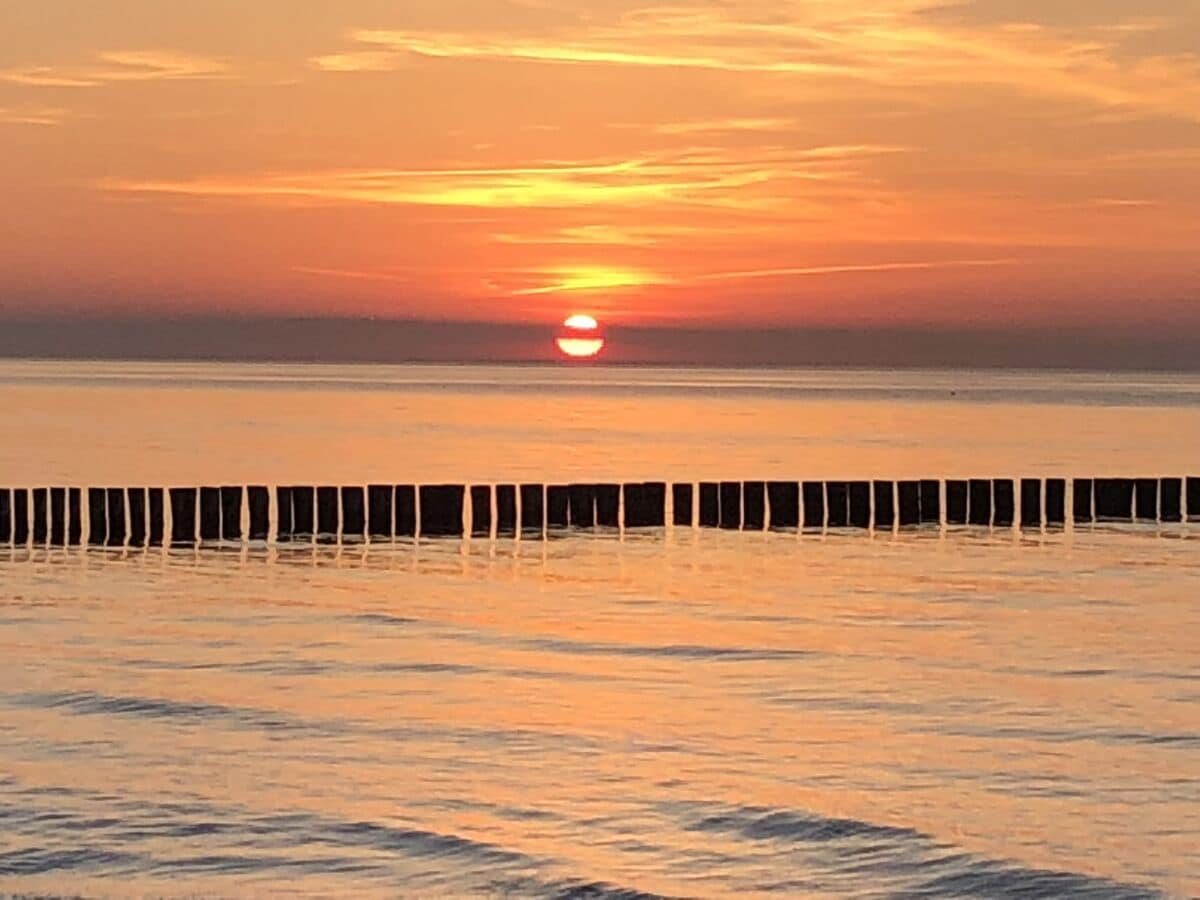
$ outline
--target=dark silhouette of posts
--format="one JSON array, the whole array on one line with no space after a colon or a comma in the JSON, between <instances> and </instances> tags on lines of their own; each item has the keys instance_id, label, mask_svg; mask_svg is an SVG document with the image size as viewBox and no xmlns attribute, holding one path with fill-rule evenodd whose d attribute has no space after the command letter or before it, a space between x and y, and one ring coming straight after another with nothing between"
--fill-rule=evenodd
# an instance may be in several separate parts
<instances>
[{"instance_id":1,"label":"dark silhouette of posts","mask_svg":"<svg viewBox=\"0 0 1200 900\"><path fill-rule=\"evenodd\" d=\"M422 485L419 490L420 508L420 536L425 537L463 537L463 517L465 501L465 487L461 485Z\"/></svg>"},{"instance_id":2,"label":"dark silhouette of posts","mask_svg":"<svg viewBox=\"0 0 1200 900\"><path fill-rule=\"evenodd\" d=\"M920 523L940 525L942 521L941 498L941 482L927 479L920 482Z\"/></svg>"},{"instance_id":3,"label":"dark silhouette of posts","mask_svg":"<svg viewBox=\"0 0 1200 900\"><path fill-rule=\"evenodd\" d=\"M596 509L595 490L592 485L574 484L569 487L569 512L570 524L576 528L593 528L596 523Z\"/></svg>"},{"instance_id":4,"label":"dark silhouette of posts","mask_svg":"<svg viewBox=\"0 0 1200 900\"><path fill-rule=\"evenodd\" d=\"M316 532L315 489L310 486L294 486L291 491L292 503L292 514L293 538L304 543L311 543Z\"/></svg>"},{"instance_id":5,"label":"dark silhouette of posts","mask_svg":"<svg viewBox=\"0 0 1200 900\"><path fill-rule=\"evenodd\" d=\"M1182 495L1183 483L1181 478L1163 478L1160 482L1160 500L1159 515L1162 522L1176 523L1182 521Z\"/></svg>"},{"instance_id":6,"label":"dark silhouette of posts","mask_svg":"<svg viewBox=\"0 0 1200 900\"><path fill-rule=\"evenodd\" d=\"M107 493L108 519L108 547L120 547L124 545L127 537L127 527L125 507L125 491L120 488L108 488Z\"/></svg>"},{"instance_id":7,"label":"dark silhouette of posts","mask_svg":"<svg viewBox=\"0 0 1200 900\"><path fill-rule=\"evenodd\" d=\"M798 528L800 524L800 487L798 482L786 482L774 481L767 484L769 516L769 525L772 530L785 530Z\"/></svg>"},{"instance_id":8,"label":"dark silhouette of posts","mask_svg":"<svg viewBox=\"0 0 1200 900\"><path fill-rule=\"evenodd\" d=\"M316 489L317 542L327 544L336 543L339 530L339 492L337 488L332 486L321 486Z\"/></svg>"},{"instance_id":9,"label":"dark silhouette of posts","mask_svg":"<svg viewBox=\"0 0 1200 900\"><path fill-rule=\"evenodd\" d=\"M652 518L645 485L636 483L625 483L622 488L624 523L626 529L634 529L650 527Z\"/></svg>"},{"instance_id":10,"label":"dark silhouette of posts","mask_svg":"<svg viewBox=\"0 0 1200 900\"><path fill-rule=\"evenodd\" d=\"M694 520L694 485L690 483L677 483L672 486L673 525L681 527L692 527Z\"/></svg>"},{"instance_id":11,"label":"dark silhouette of posts","mask_svg":"<svg viewBox=\"0 0 1200 900\"><path fill-rule=\"evenodd\" d=\"M1094 520L1093 497L1093 481L1089 479L1073 479L1073 518L1076 523L1090 523Z\"/></svg>"},{"instance_id":12,"label":"dark silhouette of posts","mask_svg":"<svg viewBox=\"0 0 1200 900\"><path fill-rule=\"evenodd\" d=\"M242 541L242 528L241 524L243 501L243 488L239 486L225 486L220 489L222 522L221 535L225 541Z\"/></svg>"},{"instance_id":13,"label":"dark silhouette of posts","mask_svg":"<svg viewBox=\"0 0 1200 900\"><path fill-rule=\"evenodd\" d=\"M67 500L67 542L70 547L79 547L82 542L83 521L82 510L82 492L80 488L70 488L66 490ZM0 526L0 541L3 541L3 530Z\"/></svg>"},{"instance_id":14,"label":"dark silhouette of posts","mask_svg":"<svg viewBox=\"0 0 1200 900\"><path fill-rule=\"evenodd\" d=\"M620 487L615 484L602 484L595 486L596 506L596 521L599 526L610 528L620 528Z\"/></svg>"},{"instance_id":15,"label":"dark silhouette of posts","mask_svg":"<svg viewBox=\"0 0 1200 900\"><path fill-rule=\"evenodd\" d=\"M60 547L66 545L67 525L66 490L62 488L50 488L49 493L49 541L51 545Z\"/></svg>"},{"instance_id":16,"label":"dark silhouette of posts","mask_svg":"<svg viewBox=\"0 0 1200 900\"><path fill-rule=\"evenodd\" d=\"M293 487L277 486L275 491L276 511L276 541L282 543L291 541L294 532L293 513Z\"/></svg>"},{"instance_id":17,"label":"dark silhouette of posts","mask_svg":"<svg viewBox=\"0 0 1200 900\"><path fill-rule=\"evenodd\" d=\"M842 528L847 526L849 522L849 490L846 482L825 482L825 493L827 524L829 528Z\"/></svg>"},{"instance_id":18,"label":"dark silhouette of posts","mask_svg":"<svg viewBox=\"0 0 1200 900\"><path fill-rule=\"evenodd\" d=\"M540 484L521 484L520 489L520 514L522 534L531 536L544 534L545 526L545 507L544 486Z\"/></svg>"},{"instance_id":19,"label":"dark silhouette of posts","mask_svg":"<svg viewBox=\"0 0 1200 900\"><path fill-rule=\"evenodd\" d=\"M487 485L473 485L470 490L471 514L471 534L475 537L490 537L492 525L492 488Z\"/></svg>"},{"instance_id":20,"label":"dark silhouette of posts","mask_svg":"<svg viewBox=\"0 0 1200 900\"><path fill-rule=\"evenodd\" d=\"M901 481L897 485L898 513L897 511L898 523L901 528L918 525L921 520L921 500L920 483L916 481Z\"/></svg>"},{"instance_id":21,"label":"dark silhouette of posts","mask_svg":"<svg viewBox=\"0 0 1200 900\"><path fill-rule=\"evenodd\" d=\"M516 486L508 484L495 486L496 516L496 530L498 536L511 537L515 536L517 532L517 515Z\"/></svg>"},{"instance_id":22,"label":"dark silhouette of posts","mask_svg":"<svg viewBox=\"0 0 1200 900\"><path fill-rule=\"evenodd\" d=\"M29 494L27 489L19 488L12 491L13 543L19 546L23 546L29 543L30 538L29 521Z\"/></svg>"},{"instance_id":23,"label":"dark silhouette of posts","mask_svg":"<svg viewBox=\"0 0 1200 900\"><path fill-rule=\"evenodd\" d=\"M741 528L742 518L742 485L738 482L720 482L720 528L730 530L735 530Z\"/></svg>"},{"instance_id":24,"label":"dark silhouette of posts","mask_svg":"<svg viewBox=\"0 0 1200 900\"><path fill-rule=\"evenodd\" d=\"M699 485L699 527L714 528L720 526L720 488L718 484L710 482L704 482Z\"/></svg>"},{"instance_id":25,"label":"dark silhouette of posts","mask_svg":"<svg viewBox=\"0 0 1200 900\"><path fill-rule=\"evenodd\" d=\"M763 531L766 524L766 487L764 482L758 481L743 482L742 488L743 506L743 529L749 531Z\"/></svg>"},{"instance_id":26,"label":"dark silhouette of posts","mask_svg":"<svg viewBox=\"0 0 1200 900\"><path fill-rule=\"evenodd\" d=\"M662 528L666 526L666 492L667 488L665 482L647 482L643 485L646 508L646 515L647 527Z\"/></svg>"},{"instance_id":27,"label":"dark silhouette of posts","mask_svg":"<svg viewBox=\"0 0 1200 900\"><path fill-rule=\"evenodd\" d=\"M12 538L12 494L10 489L6 488L0 488L0 544L7 544L11 542Z\"/></svg>"},{"instance_id":28,"label":"dark silhouette of posts","mask_svg":"<svg viewBox=\"0 0 1200 900\"><path fill-rule=\"evenodd\" d=\"M199 497L200 519L199 524L201 541L206 542L216 541L220 539L221 529L220 492L217 487L201 487Z\"/></svg>"},{"instance_id":29,"label":"dark silhouette of posts","mask_svg":"<svg viewBox=\"0 0 1200 900\"><path fill-rule=\"evenodd\" d=\"M193 546L196 541L196 521L197 491L193 488L172 488L169 492L172 522L172 535L171 542L173 546Z\"/></svg>"},{"instance_id":30,"label":"dark silhouette of posts","mask_svg":"<svg viewBox=\"0 0 1200 900\"><path fill-rule=\"evenodd\" d=\"M871 486L869 482L855 481L848 484L849 508L849 524L853 527L864 529L870 528L871 522Z\"/></svg>"},{"instance_id":31,"label":"dark silhouette of posts","mask_svg":"<svg viewBox=\"0 0 1200 900\"><path fill-rule=\"evenodd\" d=\"M973 479L968 482L968 523L975 525L990 526L992 519L992 507L991 484L990 480Z\"/></svg>"},{"instance_id":32,"label":"dark silhouette of posts","mask_svg":"<svg viewBox=\"0 0 1200 900\"><path fill-rule=\"evenodd\" d=\"M270 524L270 495L268 489L264 486L249 486L246 491L249 522L248 537L250 541L260 542L269 540Z\"/></svg>"},{"instance_id":33,"label":"dark silhouette of posts","mask_svg":"<svg viewBox=\"0 0 1200 900\"><path fill-rule=\"evenodd\" d=\"M1138 520L1149 521L1158 521L1158 493L1159 485L1157 479L1145 478L1138 478L1135 483L1135 516Z\"/></svg>"},{"instance_id":34,"label":"dark silhouette of posts","mask_svg":"<svg viewBox=\"0 0 1200 900\"><path fill-rule=\"evenodd\" d=\"M87 493L88 505L88 519L89 523L88 536L89 544L93 546L101 546L107 541L107 492L101 488L89 488Z\"/></svg>"},{"instance_id":35,"label":"dark silhouette of posts","mask_svg":"<svg viewBox=\"0 0 1200 900\"><path fill-rule=\"evenodd\" d=\"M126 492L126 497L129 513L129 545L136 547L146 546L148 536L146 500L146 488L129 488Z\"/></svg>"},{"instance_id":36,"label":"dark silhouette of posts","mask_svg":"<svg viewBox=\"0 0 1200 900\"><path fill-rule=\"evenodd\" d=\"M563 530L568 529L570 522L570 495L568 487L564 485L553 485L546 488L546 517L548 529Z\"/></svg>"},{"instance_id":37,"label":"dark silhouette of posts","mask_svg":"<svg viewBox=\"0 0 1200 900\"><path fill-rule=\"evenodd\" d=\"M1187 514L1189 521L1200 521L1200 477L1188 477L1186 481L1186 494Z\"/></svg>"},{"instance_id":38,"label":"dark silhouette of posts","mask_svg":"<svg viewBox=\"0 0 1200 900\"><path fill-rule=\"evenodd\" d=\"M993 515L993 524L997 527L1010 527L1014 524L1016 503L1015 502L1015 488L1012 479L995 479L992 483Z\"/></svg>"},{"instance_id":39,"label":"dark silhouette of posts","mask_svg":"<svg viewBox=\"0 0 1200 900\"><path fill-rule=\"evenodd\" d=\"M807 482L802 483L803 513L803 527L807 529L822 529L825 524L825 488L822 482Z\"/></svg>"},{"instance_id":40,"label":"dark silhouette of posts","mask_svg":"<svg viewBox=\"0 0 1200 900\"><path fill-rule=\"evenodd\" d=\"M1066 480L1061 478L1046 479L1045 488L1045 512L1047 524L1051 526L1064 526L1066 521Z\"/></svg>"},{"instance_id":41,"label":"dark silhouette of posts","mask_svg":"<svg viewBox=\"0 0 1200 900\"><path fill-rule=\"evenodd\" d=\"M341 491L341 505L342 517L341 531L343 539L353 542L365 540L366 534L366 500L364 488L359 486L342 486Z\"/></svg>"},{"instance_id":42,"label":"dark silhouette of posts","mask_svg":"<svg viewBox=\"0 0 1200 900\"><path fill-rule=\"evenodd\" d=\"M387 485L370 485L367 492L368 508L368 534L373 539L384 539L391 538L393 533L393 507L394 487Z\"/></svg>"},{"instance_id":43,"label":"dark silhouette of posts","mask_svg":"<svg viewBox=\"0 0 1200 900\"><path fill-rule=\"evenodd\" d=\"M1131 479L1115 478L1096 479L1094 483L1096 517L1098 521L1130 521L1133 517L1133 505L1134 483Z\"/></svg>"},{"instance_id":44,"label":"dark silhouette of posts","mask_svg":"<svg viewBox=\"0 0 1200 900\"><path fill-rule=\"evenodd\" d=\"M32 511L32 541L35 546L43 546L49 541L49 524L48 520L49 508L49 496L47 488L36 488L31 491Z\"/></svg>"},{"instance_id":45,"label":"dark silhouette of posts","mask_svg":"<svg viewBox=\"0 0 1200 900\"><path fill-rule=\"evenodd\" d=\"M896 520L895 499L895 487L892 481L875 481L872 486L874 515L873 519L875 530L884 531L892 531Z\"/></svg>"},{"instance_id":46,"label":"dark silhouette of posts","mask_svg":"<svg viewBox=\"0 0 1200 900\"><path fill-rule=\"evenodd\" d=\"M946 485L946 524L962 525L968 523L968 482L961 480L947 480Z\"/></svg>"},{"instance_id":47,"label":"dark silhouette of posts","mask_svg":"<svg viewBox=\"0 0 1200 900\"><path fill-rule=\"evenodd\" d=\"M417 498L416 487L412 485L400 485L395 487L394 498L394 535L400 537L415 537L417 530Z\"/></svg>"},{"instance_id":48,"label":"dark silhouette of posts","mask_svg":"<svg viewBox=\"0 0 1200 900\"><path fill-rule=\"evenodd\" d=\"M1022 528L1033 529L1040 529L1043 523L1042 514L1042 483L1040 479L1021 479L1021 499L1020 522Z\"/></svg>"}]
</instances>

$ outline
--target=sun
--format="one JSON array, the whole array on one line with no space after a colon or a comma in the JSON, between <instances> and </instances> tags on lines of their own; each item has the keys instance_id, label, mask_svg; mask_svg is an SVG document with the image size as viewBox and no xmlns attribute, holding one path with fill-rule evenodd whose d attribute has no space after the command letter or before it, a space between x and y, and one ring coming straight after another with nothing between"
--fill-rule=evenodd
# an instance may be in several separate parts
<instances>
[{"instance_id":1,"label":"sun","mask_svg":"<svg viewBox=\"0 0 1200 900\"><path fill-rule=\"evenodd\" d=\"M599 324L594 317L584 314L573 314L564 321L562 330L556 340L556 344L561 353L567 358L580 360L596 358L606 345L606 340L601 333Z\"/></svg>"}]
</instances>

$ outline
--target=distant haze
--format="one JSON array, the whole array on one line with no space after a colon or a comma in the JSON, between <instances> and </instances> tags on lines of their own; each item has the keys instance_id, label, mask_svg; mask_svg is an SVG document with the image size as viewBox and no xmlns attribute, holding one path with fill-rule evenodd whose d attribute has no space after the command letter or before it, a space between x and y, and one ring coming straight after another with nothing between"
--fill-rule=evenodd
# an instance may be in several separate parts
<instances>
[{"instance_id":1,"label":"distant haze","mask_svg":"<svg viewBox=\"0 0 1200 900\"><path fill-rule=\"evenodd\" d=\"M344 319L199 318L173 319L94 318L82 321L76 318L0 321L0 357L71 359L289 361L398 363L409 362L546 362L560 358L553 344L555 328L517 324ZM646 364L738 366L965 367L1056 368L1127 370L1200 370L1193 334L1118 334L1072 330L905 329L699 328L690 329L615 327L608 330L609 343L599 364Z\"/></svg>"}]
</instances>

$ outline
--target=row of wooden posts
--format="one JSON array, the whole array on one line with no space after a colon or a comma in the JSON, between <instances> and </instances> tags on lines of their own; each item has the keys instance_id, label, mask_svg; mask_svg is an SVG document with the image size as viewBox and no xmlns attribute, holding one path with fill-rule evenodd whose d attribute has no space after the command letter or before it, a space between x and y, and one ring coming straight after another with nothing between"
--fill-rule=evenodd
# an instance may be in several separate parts
<instances>
[{"instance_id":1,"label":"row of wooden posts","mask_svg":"<svg viewBox=\"0 0 1200 900\"><path fill-rule=\"evenodd\" d=\"M1052 478L884 481L729 481L725 482L540 485L382 485L340 487L64 488L0 489L0 544L68 546L193 545L198 542L237 541L301 543L418 537L537 537L564 530L603 528L648 529L665 527L669 516L674 526L753 530L849 528L888 530L926 525L965 525L1036 528L1066 524L1068 491L1072 500L1070 516L1075 523L1136 521L1163 522L1200 521L1200 478Z\"/></svg>"}]
</instances>

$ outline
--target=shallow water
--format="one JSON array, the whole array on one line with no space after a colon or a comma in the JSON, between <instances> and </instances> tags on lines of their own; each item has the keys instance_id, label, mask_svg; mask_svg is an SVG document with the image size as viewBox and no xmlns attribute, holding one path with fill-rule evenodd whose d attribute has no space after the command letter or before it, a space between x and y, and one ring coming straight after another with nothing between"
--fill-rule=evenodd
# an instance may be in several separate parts
<instances>
[{"instance_id":1,"label":"shallow water","mask_svg":"<svg viewBox=\"0 0 1200 900\"><path fill-rule=\"evenodd\" d=\"M0 550L0 891L98 896L318 895L711 896L1185 896L1200 893L1200 524L1085 527L1034 533L966 528L895 533L750 534L683 529L644 534L593 533L541 541L455 541L339 547L125 551ZM610 370L91 366L3 364L0 387L17 430L0 448L4 481L31 483L333 482L611 478L1188 474L1200 436L1200 380L1090 376L649 372Z\"/></svg>"}]
</instances>

